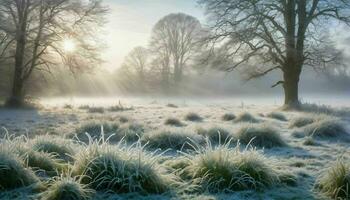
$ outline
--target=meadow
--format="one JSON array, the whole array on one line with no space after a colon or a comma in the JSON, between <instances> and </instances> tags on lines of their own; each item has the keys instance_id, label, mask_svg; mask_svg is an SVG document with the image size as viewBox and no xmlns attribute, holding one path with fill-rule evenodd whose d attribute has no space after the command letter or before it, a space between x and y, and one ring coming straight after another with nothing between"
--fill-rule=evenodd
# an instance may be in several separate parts
<instances>
[{"instance_id":1,"label":"meadow","mask_svg":"<svg viewBox=\"0 0 350 200\"><path fill-rule=\"evenodd\" d=\"M311 104L303 104L303 111L283 111L276 105L261 103L257 104L227 100L192 101L150 98L142 101L130 99L103 101L47 101L38 109L17 110L1 109L0 114L1 137L0 142L0 199L43 199L47 200L120 199L285 199L350 199L350 125L350 113L348 108L334 108Z\"/></svg>"}]
</instances>

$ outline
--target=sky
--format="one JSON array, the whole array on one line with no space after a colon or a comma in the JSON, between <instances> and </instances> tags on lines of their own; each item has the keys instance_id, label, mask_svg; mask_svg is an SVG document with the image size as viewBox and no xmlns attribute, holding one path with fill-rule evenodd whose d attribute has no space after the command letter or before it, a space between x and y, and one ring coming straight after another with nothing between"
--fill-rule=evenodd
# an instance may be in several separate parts
<instances>
[{"instance_id":1,"label":"sky","mask_svg":"<svg viewBox=\"0 0 350 200\"><path fill-rule=\"evenodd\" d=\"M106 69L112 71L118 68L122 63L125 56L136 46L145 46L148 44L152 29L159 19L171 13L176 13L180 12L192 15L197 18L202 22L205 22L204 12L198 5L195 0L105 0L105 2L110 8L110 12L107 19L109 21L106 27L104 39L107 47L103 55L105 62L103 65Z\"/></svg>"}]
</instances>

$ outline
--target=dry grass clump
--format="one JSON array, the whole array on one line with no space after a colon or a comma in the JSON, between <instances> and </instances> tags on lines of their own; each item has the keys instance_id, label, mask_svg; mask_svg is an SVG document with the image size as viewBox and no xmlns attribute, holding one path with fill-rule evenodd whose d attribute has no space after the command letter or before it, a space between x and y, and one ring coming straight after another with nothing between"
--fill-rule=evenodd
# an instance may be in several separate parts
<instances>
[{"instance_id":1,"label":"dry grass clump","mask_svg":"<svg viewBox=\"0 0 350 200\"><path fill-rule=\"evenodd\" d=\"M192 112L188 113L185 117L185 120L195 122L199 122L203 121L203 118L196 113Z\"/></svg>"},{"instance_id":2,"label":"dry grass clump","mask_svg":"<svg viewBox=\"0 0 350 200\"><path fill-rule=\"evenodd\" d=\"M78 109L83 110L87 110L91 107L88 105L82 105L78 107Z\"/></svg>"},{"instance_id":3,"label":"dry grass clump","mask_svg":"<svg viewBox=\"0 0 350 200\"><path fill-rule=\"evenodd\" d=\"M334 118L334 119L329 118L331 119L328 119L320 120L306 126L305 125L304 131L305 135L314 137L327 138L344 137L348 137L348 136L347 132L344 126L339 119Z\"/></svg>"},{"instance_id":4,"label":"dry grass clump","mask_svg":"<svg viewBox=\"0 0 350 200\"><path fill-rule=\"evenodd\" d=\"M25 168L25 165L22 159L17 155L14 152L10 151L8 146L6 145L5 145L0 147L0 190L6 190L18 188L31 185L36 183L40 181L30 169Z\"/></svg>"},{"instance_id":5,"label":"dry grass clump","mask_svg":"<svg viewBox=\"0 0 350 200\"><path fill-rule=\"evenodd\" d=\"M316 182L316 187L324 194L333 199L343 199L345 200L350 198L350 164L342 159L339 159L334 163L325 171L321 174Z\"/></svg>"},{"instance_id":6,"label":"dry grass clump","mask_svg":"<svg viewBox=\"0 0 350 200\"><path fill-rule=\"evenodd\" d=\"M105 108L103 107L89 107L87 111L90 113L100 113L101 114L105 112Z\"/></svg>"},{"instance_id":7,"label":"dry grass clump","mask_svg":"<svg viewBox=\"0 0 350 200\"><path fill-rule=\"evenodd\" d=\"M139 143L130 147L127 147L120 144L112 146L111 145L94 143L89 145L86 149L82 150L76 157L76 161L72 169L73 175L83 176L82 183L86 184L90 184L91 187L97 190L108 191L112 191L118 193L138 192L144 194L157 194L167 192L171 190L173 185L176 181L174 175L168 173L162 165L158 164L159 156L157 156L153 153L146 153Z\"/></svg>"},{"instance_id":8,"label":"dry grass clump","mask_svg":"<svg viewBox=\"0 0 350 200\"><path fill-rule=\"evenodd\" d=\"M258 119L251 114L247 112L242 112L244 113L240 113L236 118L234 121L235 122L243 122L258 123L259 121Z\"/></svg>"},{"instance_id":9,"label":"dry grass clump","mask_svg":"<svg viewBox=\"0 0 350 200\"><path fill-rule=\"evenodd\" d=\"M294 118L290 121L289 125L289 128L293 128L295 127L299 128L310 124L316 121L316 118L315 117L307 116L309 117L305 116L307 117L303 116L301 116L299 117Z\"/></svg>"},{"instance_id":10,"label":"dry grass clump","mask_svg":"<svg viewBox=\"0 0 350 200\"><path fill-rule=\"evenodd\" d=\"M112 140L120 141L122 140L126 142L131 143L137 142L144 133L144 126L140 124L136 123L130 123L121 126L116 135L111 137Z\"/></svg>"},{"instance_id":11,"label":"dry grass clump","mask_svg":"<svg viewBox=\"0 0 350 200\"><path fill-rule=\"evenodd\" d=\"M44 200L86 200L91 199L93 194L94 194L94 190L88 188L88 186L80 183L80 179L62 175L57 177L56 177L52 180L50 182L46 191L40 194L41 199Z\"/></svg>"},{"instance_id":12,"label":"dry grass clump","mask_svg":"<svg viewBox=\"0 0 350 200\"><path fill-rule=\"evenodd\" d=\"M197 131L198 134L208 138L212 144L223 144L227 142L229 140L235 137L234 136L230 131L229 131L223 128L217 127L210 127L212 128L208 129L199 128Z\"/></svg>"},{"instance_id":13,"label":"dry grass clump","mask_svg":"<svg viewBox=\"0 0 350 200\"><path fill-rule=\"evenodd\" d=\"M73 147L73 143L71 140L59 138L54 136L46 135L42 136L39 136L30 141L30 145L32 150L39 152L42 152L49 153L57 157L57 158L69 161L71 158L71 154L72 156L75 152Z\"/></svg>"},{"instance_id":14,"label":"dry grass clump","mask_svg":"<svg viewBox=\"0 0 350 200\"><path fill-rule=\"evenodd\" d=\"M233 114L231 113L227 113L223 115L222 118L223 121L231 121L235 119L237 117Z\"/></svg>"},{"instance_id":15,"label":"dry grass clump","mask_svg":"<svg viewBox=\"0 0 350 200\"><path fill-rule=\"evenodd\" d=\"M350 110L345 108L337 109L327 105L321 105L309 103L303 103L301 106L301 110L305 112L318 113L326 114L331 115L348 115L350 112Z\"/></svg>"},{"instance_id":16,"label":"dry grass clump","mask_svg":"<svg viewBox=\"0 0 350 200\"><path fill-rule=\"evenodd\" d=\"M230 145L226 144L227 145L221 145L214 148L210 146L199 150L196 155L188 154L187 157L190 164L184 169L192 178L196 182L205 190L212 192L227 192L253 189L258 190L279 183L279 173L275 168L275 164L273 160L265 157L264 155L254 149L248 149L241 151L239 145L234 149L227 147Z\"/></svg>"},{"instance_id":17,"label":"dry grass clump","mask_svg":"<svg viewBox=\"0 0 350 200\"><path fill-rule=\"evenodd\" d=\"M279 147L287 146L287 145L282 138L277 130L271 126L267 124L258 125L250 124L246 124L248 125L243 125L238 131L236 136L242 143L246 144L250 144L257 147L262 147L266 148Z\"/></svg>"},{"instance_id":18,"label":"dry grass clump","mask_svg":"<svg viewBox=\"0 0 350 200\"><path fill-rule=\"evenodd\" d=\"M179 119L171 117L170 117L166 119L164 123L166 125L175 126L180 127L185 125L179 120Z\"/></svg>"},{"instance_id":19,"label":"dry grass clump","mask_svg":"<svg viewBox=\"0 0 350 200\"><path fill-rule=\"evenodd\" d=\"M288 121L286 117L283 113L277 112L270 112L272 113L268 113L266 116L270 118L276 119L282 121Z\"/></svg>"},{"instance_id":20,"label":"dry grass clump","mask_svg":"<svg viewBox=\"0 0 350 200\"><path fill-rule=\"evenodd\" d=\"M157 149L168 150L166 149L181 150L190 149L193 147L190 145L192 141L199 143L200 143L204 142L204 138L198 135L192 133L186 132L175 131L167 130L160 130L160 131L145 133L141 139L142 143L146 144L147 142L147 147L151 148L152 149Z\"/></svg>"}]
</instances>

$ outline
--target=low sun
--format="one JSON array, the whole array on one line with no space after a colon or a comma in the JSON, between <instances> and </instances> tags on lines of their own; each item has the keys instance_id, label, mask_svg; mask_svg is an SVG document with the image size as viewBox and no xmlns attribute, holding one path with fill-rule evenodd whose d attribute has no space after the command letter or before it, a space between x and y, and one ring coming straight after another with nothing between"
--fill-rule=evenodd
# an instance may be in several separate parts
<instances>
[{"instance_id":1,"label":"low sun","mask_svg":"<svg viewBox=\"0 0 350 200\"><path fill-rule=\"evenodd\" d=\"M68 53L71 53L75 51L76 47L75 42L71 39L65 39L63 42L63 50Z\"/></svg>"}]
</instances>

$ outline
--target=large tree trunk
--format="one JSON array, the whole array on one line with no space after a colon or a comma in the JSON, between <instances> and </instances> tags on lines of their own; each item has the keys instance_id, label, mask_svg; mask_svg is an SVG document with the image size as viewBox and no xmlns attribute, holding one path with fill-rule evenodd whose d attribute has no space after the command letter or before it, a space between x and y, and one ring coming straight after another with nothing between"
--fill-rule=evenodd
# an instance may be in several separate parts
<instances>
[{"instance_id":1,"label":"large tree trunk","mask_svg":"<svg viewBox=\"0 0 350 200\"><path fill-rule=\"evenodd\" d=\"M285 71L284 76L284 86L283 84L285 98L284 101L284 109L298 109L300 108L299 93L299 74L296 72L292 73L294 74L286 73Z\"/></svg>"}]
</instances>

